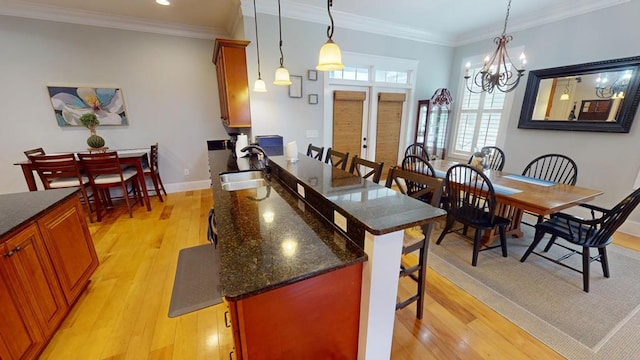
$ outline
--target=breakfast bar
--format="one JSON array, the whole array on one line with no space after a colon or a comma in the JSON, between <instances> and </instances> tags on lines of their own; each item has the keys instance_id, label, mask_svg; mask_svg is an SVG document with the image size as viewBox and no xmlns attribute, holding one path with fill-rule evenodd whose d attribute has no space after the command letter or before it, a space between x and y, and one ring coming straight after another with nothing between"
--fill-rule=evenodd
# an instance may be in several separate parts
<instances>
[{"instance_id":1,"label":"breakfast bar","mask_svg":"<svg viewBox=\"0 0 640 360\"><path fill-rule=\"evenodd\" d=\"M334 356L368 358L382 354L390 354L403 235L403 229L431 222L445 213L441 210L303 155L294 163L287 162L283 156L269 158L271 174L265 175L266 183L249 189L223 190L219 174L237 170L237 161L228 150L209 151L214 201L215 221L220 253L222 293L229 302L238 359L252 353L254 346L262 346L253 334L259 333L271 342L279 342L278 347L261 348L259 352L278 357L281 350L295 351L296 345L304 346L306 356ZM267 308L277 313L277 306L269 307L271 294L296 297L278 299L294 311L302 305L301 318L293 319L287 314L280 314L278 329L285 332L295 328L305 334L285 343L282 337L292 333L278 334L272 327L257 331L268 319ZM256 314L250 307L258 298L264 313ZM310 313L323 313L333 323L325 324L322 317L305 317ZM281 324L286 319L303 324ZM355 302L348 314L342 310ZM260 318L260 325L252 321L249 317ZM349 333L349 320L356 332ZM336 348L327 353L328 343ZM307 305L296 302L301 298L305 299ZM318 328L327 325L327 329L319 333ZM337 295L333 289L342 289ZM359 314L355 319L349 315Z\"/></svg>"}]
</instances>

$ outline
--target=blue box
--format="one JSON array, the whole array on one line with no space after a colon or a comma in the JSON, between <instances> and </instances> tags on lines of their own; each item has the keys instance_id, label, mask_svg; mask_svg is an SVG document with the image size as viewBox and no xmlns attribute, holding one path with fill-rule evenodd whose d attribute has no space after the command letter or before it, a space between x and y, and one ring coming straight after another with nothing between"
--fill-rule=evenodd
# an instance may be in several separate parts
<instances>
[{"instance_id":1,"label":"blue box","mask_svg":"<svg viewBox=\"0 0 640 360\"><path fill-rule=\"evenodd\" d=\"M275 156L284 154L283 145L283 140L282 136L276 135L262 135L260 136L256 136L255 138L258 145L265 150L265 153L269 156Z\"/></svg>"}]
</instances>

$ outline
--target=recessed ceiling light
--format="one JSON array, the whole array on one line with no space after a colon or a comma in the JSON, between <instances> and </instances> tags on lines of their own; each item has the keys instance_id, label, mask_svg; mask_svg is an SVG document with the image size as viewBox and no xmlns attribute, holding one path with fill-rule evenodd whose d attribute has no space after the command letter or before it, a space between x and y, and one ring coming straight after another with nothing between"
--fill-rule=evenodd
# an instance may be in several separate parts
<instances>
[{"instance_id":1,"label":"recessed ceiling light","mask_svg":"<svg viewBox=\"0 0 640 360\"><path fill-rule=\"evenodd\" d=\"M168 0L156 0L156 4L157 2L158 4L167 6L171 4L170 3Z\"/></svg>"}]
</instances>

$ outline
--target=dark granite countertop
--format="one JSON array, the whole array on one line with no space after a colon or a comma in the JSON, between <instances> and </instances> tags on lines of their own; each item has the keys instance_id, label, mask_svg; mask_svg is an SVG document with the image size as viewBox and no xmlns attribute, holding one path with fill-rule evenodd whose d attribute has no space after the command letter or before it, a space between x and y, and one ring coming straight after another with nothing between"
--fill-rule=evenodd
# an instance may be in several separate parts
<instances>
[{"instance_id":1,"label":"dark granite countertop","mask_svg":"<svg viewBox=\"0 0 640 360\"><path fill-rule=\"evenodd\" d=\"M307 189L312 190L332 204L333 209L337 210L346 217L363 226L369 232L374 235L379 235L389 233L430 222L435 218L446 215L445 211L402 194L386 187L361 178L322 162L300 154L299 159L296 163L287 162L284 156L270 157L269 161L272 167L277 166L306 185Z\"/></svg>"},{"instance_id":2,"label":"dark granite countertop","mask_svg":"<svg viewBox=\"0 0 640 360\"><path fill-rule=\"evenodd\" d=\"M60 203L77 192L78 188L67 188L65 189L56 189L52 190L28 192L0 195L0 237L3 237L9 233L42 214L48 209Z\"/></svg>"},{"instance_id":3,"label":"dark granite countertop","mask_svg":"<svg viewBox=\"0 0 640 360\"><path fill-rule=\"evenodd\" d=\"M219 173L238 169L236 161L228 150L209 151L209 158L221 263L221 282L223 295L231 300L238 300L353 264L366 261L367 257L363 250L337 230L328 222L295 196L274 178L269 181L269 185L253 189L234 191L224 191L219 180Z\"/></svg>"}]
</instances>

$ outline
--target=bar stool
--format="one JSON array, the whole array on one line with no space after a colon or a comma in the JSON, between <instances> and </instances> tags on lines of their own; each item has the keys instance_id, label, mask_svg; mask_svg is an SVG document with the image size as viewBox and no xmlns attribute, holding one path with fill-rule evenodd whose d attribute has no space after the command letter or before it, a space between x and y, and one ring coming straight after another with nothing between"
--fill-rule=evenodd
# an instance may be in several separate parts
<instances>
[{"instance_id":1,"label":"bar stool","mask_svg":"<svg viewBox=\"0 0 640 360\"><path fill-rule=\"evenodd\" d=\"M409 228L405 230L404 234L402 254L406 255L419 250L419 255L418 264L407 268L401 264L399 275L401 278L407 276L417 283L417 290L415 294L404 300L399 301L396 305L396 310L403 309L415 301L417 305L416 314L417 319L422 319L423 315L424 295L426 277L428 244L430 235L435 223L431 223L420 227ZM443 189L443 180L425 175L402 170L396 167L392 167L388 174L385 186L389 188L394 188L406 195L419 199L430 197L430 204L436 208L439 204ZM406 182L412 182L416 184L421 184L422 189L416 192L407 194Z\"/></svg>"}]
</instances>

